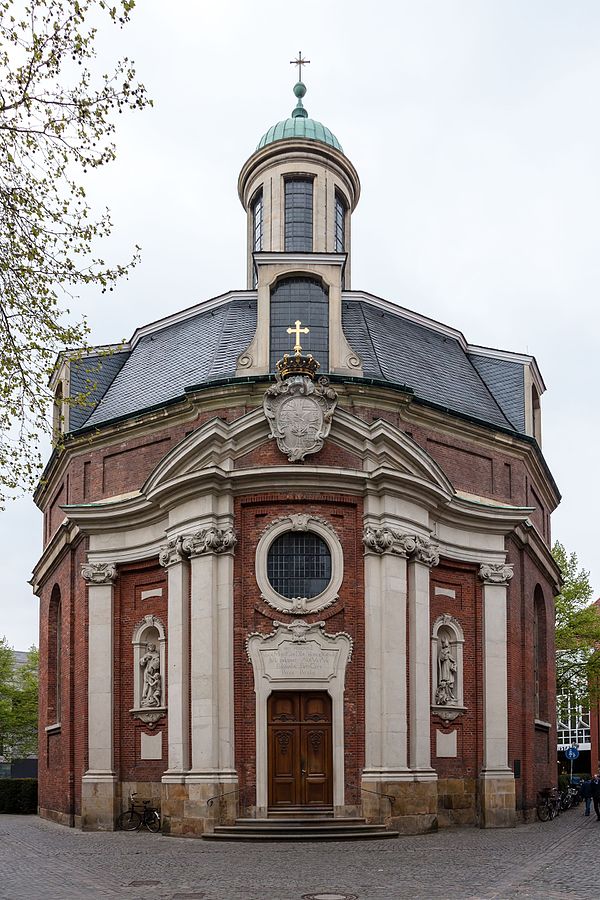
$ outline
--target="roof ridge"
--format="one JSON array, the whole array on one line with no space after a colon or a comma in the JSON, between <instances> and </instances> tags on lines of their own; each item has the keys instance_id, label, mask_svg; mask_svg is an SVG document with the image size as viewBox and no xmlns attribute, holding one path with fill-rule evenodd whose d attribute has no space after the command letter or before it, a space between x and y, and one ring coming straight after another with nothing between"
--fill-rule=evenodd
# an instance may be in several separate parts
<instances>
[{"instance_id":1,"label":"roof ridge","mask_svg":"<svg viewBox=\"0 0 600 900\"><path fill-rule=\"evenodd\" d=\"M492 392L488 384L473 362L469 352L463 350L465 357L468 361L470 367L471 367L482 384L503 418L511 429L518 433L519 431L509 419L493 393Z\"/></svg>"}]
</instances>

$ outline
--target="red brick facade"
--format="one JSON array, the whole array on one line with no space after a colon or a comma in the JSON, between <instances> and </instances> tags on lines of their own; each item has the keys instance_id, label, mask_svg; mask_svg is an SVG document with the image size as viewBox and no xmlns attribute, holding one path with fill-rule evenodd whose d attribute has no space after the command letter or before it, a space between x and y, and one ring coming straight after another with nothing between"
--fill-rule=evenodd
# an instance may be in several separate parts
<instances>
[{"instance_id":1,"label":"red brick facade","mask_svg":"<svg viewBox=\"0 0 600 900\"><path fill-rule=\"evenodd\" d=\"M274 620L287 622L294 618L271 608L261 599L254 572L256 544L270 521L293 511L322 516L338 536L344 553L344 578L339 598L330 608L306 617L307 621L325 621L327 633L348 632L354 643L353 657L347 669L344 712L346 804L360 805L360 780L365 761L365 605L363 549L363 499L353 493L321 491L317 483L312 491L278 490L275 480L272 493L241 493L235 498L233 524L238 540L234 558L234 655L235 763L241 787L250 803L256 778L255 700L252 669L244 649L249 632L271 633ZM87 768L88 611L86 585L79 574L87 552L87 539L76 538L47 567L40 588L41 701L40 706L40 806L45 814L73 824L81 815L81 780ZM507 539L508 562L515 568L508 592L509 763L515 771L517 810L532 809L538 789L554 780L555 729L545 723L553 720L554 697L552 584L532 549L516 537ZM155 557L119 565L114 594L114 768L119 782L158 784L168 765L168 731L166 717L151 729L130 714L133 704L133 666L132 633L145 614L155 615L169 631L167 574ZM460 622L465 636L464 679L464 714L451 724L431 715L431 762L442 783L477 780L483 757L482 585L475 565L443 558L431 574L430 621L447 612ZM139 490L156 465L185 437L213 418L233 423L249 409L241 400L202 413L195 421L165 425L128 439L126 430L113 438L81 445L44 499L45 545L60 540L65 504L90 503ZM532 520L547 544L550 540L547 485L540 483L540 468L532 465L535 451L519 448L501 451L480 428L480 440L457 436L457 425L439 431L406 418L403 413L347 403L353 414L367 423L383 417L427 452L458 490L515 506L536 505ZM330 441L309 462L328 471L328 485L335 470L362 470L361 456ZM236 470L289 465L272 440L234 458ZM538 716L534 692L534 597L541 597L544 635ZM139 758L140 733L162 734L163 759L143 761ZM436 758L436 731L457 731L457 755L453 758ZM60 594L61 652L60 674L56 667L57 628L52 611ZM56 681L59 673L61 688L60 729L57 722ZM477 815L474 795L466 802L473 822ZM161 594L142 601L141 591L158 588ZM454 598L436 592L436 587L453 590Z\"/></svg>"}]
</instances>

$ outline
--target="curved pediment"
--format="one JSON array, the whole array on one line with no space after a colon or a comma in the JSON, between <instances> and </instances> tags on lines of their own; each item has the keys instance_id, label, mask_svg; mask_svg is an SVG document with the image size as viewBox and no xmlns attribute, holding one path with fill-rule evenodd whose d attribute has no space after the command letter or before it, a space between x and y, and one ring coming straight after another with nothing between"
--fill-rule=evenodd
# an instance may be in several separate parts
<instances>
[{"instance_id":1,"label":"curved pediment","mask_svg":"<svg viewBox=\"0 0 600 900\"><path fill-rule=\"evenodd\" d=\"M229 422L217 418L211 419L181 441L159 463L143 485L142 492L149 500L164 505L175 499L198 490L200 482L222 481L229 479L239 481L250 474L257 479L262 468L267 486L288 484L291 477L305 486L317 472L354 483L354 490L362 492L366 481L376 480L386 475L408 481L418 493L419 488L435 493L441 502L449 502L455 492L450 481L432 457L412 439L391 424L381 420L368 424L347 411L337 409L326 446L329 452L312 456L299 465L289 462L284 454L277 451L270 437L269 425L261 408ZM266 461L261 462L260 447L270 445ZM331 451L332 446L344 451L338 459Z\"/></svg>"}]
</instances>

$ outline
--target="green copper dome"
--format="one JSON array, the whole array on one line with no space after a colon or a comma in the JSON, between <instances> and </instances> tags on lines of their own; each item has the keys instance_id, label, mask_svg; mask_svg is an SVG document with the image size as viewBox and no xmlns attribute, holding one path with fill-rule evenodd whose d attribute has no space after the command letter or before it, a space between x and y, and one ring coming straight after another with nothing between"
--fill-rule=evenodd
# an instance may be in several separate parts
<instances>
[{"instance_id":1,"label":"green copper dome","mask_svg":"<svg viewBox=\"0 0 600 900\"><path fill-rule=\"evenodd\" d=\"M325 126L321 123L308 117L307 113L302 103L302 98L306 92L306 87L301 81L294 86L294 93L297 98L297 104L290 117L275 124L261 137L256 149L258 150L277 141L298 138L314 140L324 143L343 153L343 148L334 134Z\"/></svg>"}]
</instances>

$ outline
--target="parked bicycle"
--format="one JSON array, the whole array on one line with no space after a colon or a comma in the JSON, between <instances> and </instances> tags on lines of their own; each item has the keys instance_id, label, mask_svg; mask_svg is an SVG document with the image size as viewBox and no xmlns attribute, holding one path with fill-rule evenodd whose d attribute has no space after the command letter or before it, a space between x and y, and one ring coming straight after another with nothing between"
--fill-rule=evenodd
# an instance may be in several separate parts
<instances>
[{"instance_id":1,"label":"parked bicycle","mask_svg":"<svg viewBox=\"0 0 600 900\"><path fill-rule=\"evenodd\" d=\"M160 817L157 808L153 807L150 800L141 800L142 810L136 809L135 793L130 791L129 798L129 808L120 814L117 820L117 828L126 831L137 831L143 826L153 833L159 833L161 826ZM140 801L136 805L140 807Z\"/></svg>"},{"instance_id":2,"label":"parked bicycle","mask_svg":"<svg viewBox=\"0 0 600 900\"><path fill-rule=\"evenodd\" d=\"M541 821L547 821L554 818L560 814L561 806L561 795L557 788L548 788L538 792L537 815Z\"/></svg>"},{"instance_id":3,"label":"parked bicycle","mask_svg":"<svg viewBox=\"0 0 600 900\"><path fill-rule=\"evenodd\" d=\"M579 804L582 798L579 789L576 787L571 785L561 793L561 810L565 811Z\"/></svg>"}]
</instances>

